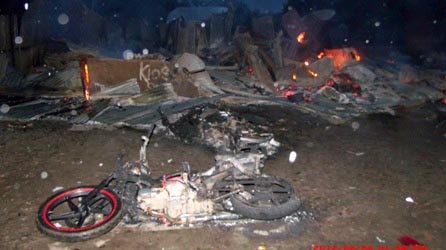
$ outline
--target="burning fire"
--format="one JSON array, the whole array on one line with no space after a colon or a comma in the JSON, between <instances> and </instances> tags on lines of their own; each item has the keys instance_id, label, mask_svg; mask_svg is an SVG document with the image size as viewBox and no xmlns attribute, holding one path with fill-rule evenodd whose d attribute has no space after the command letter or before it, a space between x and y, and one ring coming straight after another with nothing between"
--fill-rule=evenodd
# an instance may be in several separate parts
<instances>
[{"instance_id":1,"label":"burning fire","mask_svg":"<svg viewBox=\"0 0 446 250\"><path fill-rule=\"evenodd\" d=\"M84 96L85 98L89 103L90 99L90 80L88 66L86 61L82 61L81 64L81 69L82 77L84 88Z\"/></svg>"},{"instance_id":2,"label":"burning fire","mask_svg":"<svg viewBox=\"0 0 446 250\"><path fill-rule=\"evenodd\" d=\"M310 64L308 60L307 59L304 63L305 66L309 66L309 64Z\"/></svg>"},{"instance_id":3,"label":"burning fire","mask_svg":"<svg viewBox=\"0 0 446 250\"><path fill-rule=\"evenodd\" d=\"M302 43L300 44L304 43L305 35L307 33L303 32L300 32L302 33L299 33L297 37L296 36L296 40L299 42L297 43Z\"/></svg>"},{"instance_id":4,"label":"burning fire","mask_svg":"<svg viewBox=\"0 0 446 250\"><path fill-rule=\"evenodd\" d=\"M342 49L324 49L324 51L320 52L317 56L319 60L325 56L333 58L333 62L335 67L339 69L345 65L347 63L352 60L357 61L361 61L361 57L355 48L344 48Z\"/></svg>"},{"instance_id":5,"label":"burning fire","mask_svg":"<svg viewBox=\"0 0 446 250\"><path fill-rule=\"evenodd\" d=\"M297 79L297 74L295 73L292 74L292 78L295 82Z\"/></svg>"},{"instance_id":6,"label":"burning fire","mask_svg":"<svg viewBox=\"0 0 446 250\"><path fill-rule=\"evenodd\" d=\"M319 75L317 73L309 69L308 68L307 72L314 77L317 77Z\"/></svg>"}]
</instances>

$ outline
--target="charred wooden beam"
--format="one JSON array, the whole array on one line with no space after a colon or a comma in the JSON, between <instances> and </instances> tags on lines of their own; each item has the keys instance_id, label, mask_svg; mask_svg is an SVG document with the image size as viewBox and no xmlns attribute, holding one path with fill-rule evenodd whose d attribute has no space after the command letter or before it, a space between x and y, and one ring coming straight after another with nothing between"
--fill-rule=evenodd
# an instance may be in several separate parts
<instances>
[{"instance_id":1,"label":"charred wooden beam","mask_svg":"<svg viewBox=\"0 0 446 250\"><path fill-rule=\"evenodd\" d=\"M265 84L265 85L270 91L274 89L273 83L273 79L265 64L260 55L258 46L254 45L253 44L252 38L249 33L246 32L242 33L238 33L235 38L236 41L240 48L247 63L252 67L254 71L253 73L257 79L259 81Z\"/></svg>"}]
</instances>

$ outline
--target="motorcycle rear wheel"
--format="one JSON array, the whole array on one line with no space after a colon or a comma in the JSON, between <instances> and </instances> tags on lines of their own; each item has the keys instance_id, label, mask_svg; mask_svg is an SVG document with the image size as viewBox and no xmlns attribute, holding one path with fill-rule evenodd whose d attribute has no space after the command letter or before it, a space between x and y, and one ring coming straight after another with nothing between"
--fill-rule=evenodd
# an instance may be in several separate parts
<instances>
[{"instance_id":1,"label":"motorcycle rear wheel","mask_svg":"<svg viewBox=\"0 0 446 250\"><path fill-rule=\"evenodd\" d=\"M300 207L301 203L295 194L295 192L291 184L287 181L281 178L272 176L261 176L249 180L237 181L237 183L243 185L243 191L230 197L234 212L238 213L249 218L261 220L271 220L281 218L289 215L297 211Z\"/></svg>"},{"instance_id":2,"label":"motorcycle rear wheel","mask_svg":"<svg viewBox=\"0 0 446 250\"><path fill-rule=\"evenodd\" d=\"M89 201L87 206L81 206L81 203L95 187L89 186L80 186L82 187L73 188L59 192L48 198L39 208L36 222L38 230L49 236L60 241L73 242L86 240L97 237L106 233L113 229L121 220L123 215L123 211L120 199L115 192L107 189L101 189L98 194Z\"/></svg>"}]
</instances>

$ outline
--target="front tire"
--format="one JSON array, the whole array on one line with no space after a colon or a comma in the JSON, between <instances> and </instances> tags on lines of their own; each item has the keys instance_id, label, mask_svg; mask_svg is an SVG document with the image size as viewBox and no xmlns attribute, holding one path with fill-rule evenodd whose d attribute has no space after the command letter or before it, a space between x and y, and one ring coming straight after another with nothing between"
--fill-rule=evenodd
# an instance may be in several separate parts
<instances>
[{"instance_id":1,"label":"front tire","mask_svg":"<svg viewBox=\"0 0 446 250\"><path fill-rule=\"evenodd\" d=\"M55 194L46 200L39 208L36 223L39 230L47 235L60 241L73 242L86 240L97 237L106 233L113 229L121 220L123 215L123 211L120 198L113 191L106 189L101 189L96 196L89 201L87 206L81 206L81 201L91 193L96 187L85 186L65 190Z\"/></svg>"},{"instance_id":2,"label":"front tire","mask_svg":"<svg viewBox=\"0 0 446 250\"><path fill-rule=\"evenodd\" d=\"M271 220L281 218L289 215L297 211L300 207L301 203L295 194L295 192L291 184L287 181L281 178L272 176L262 176L251 179L242 181L240 183L243 187L243 191L230 197L234 212L238 213L249 218L261 220Z\"/></svg>"}]
</instances>

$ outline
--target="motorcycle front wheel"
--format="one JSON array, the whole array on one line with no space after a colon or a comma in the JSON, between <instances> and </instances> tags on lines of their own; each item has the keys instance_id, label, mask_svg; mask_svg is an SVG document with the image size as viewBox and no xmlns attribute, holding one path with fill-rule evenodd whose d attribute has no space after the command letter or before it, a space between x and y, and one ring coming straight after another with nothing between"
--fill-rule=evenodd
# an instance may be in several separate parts
<instances>
[{"instance_id":1,"label":"motorcycle front wheel","mask_svg":"<svg viewBox=\"0 0 446 250\"><path fill-rule=\"evenodd\" d=\"M292 186L289 182L281 178L272 176L261 176L250 179L242 180L238 180L237 183L243 186L243 190L231 197L231 201L234 212L238 213L249 218L261 220L271 220L281 218L289 215L297 211L302 203L298 199Z\"/></svg>"},{"instance_id":2,"label":"motorcycle front wheel","mask_svg":"<svg viewBox=\"0 0 446 250\"><path fill-rule=\"evenodd\" d=\"M44 202L39 208L36 223L39 230L47 235L60 241L72 242L86 240L99 236L108 232L116 226L121 220L123 215L123 211L120 198L113 191L106 189L102 189L84 205L82 202L95 188L90 186L83 186L62 191L53 195Z\"/></svg>"}]
</instances>

